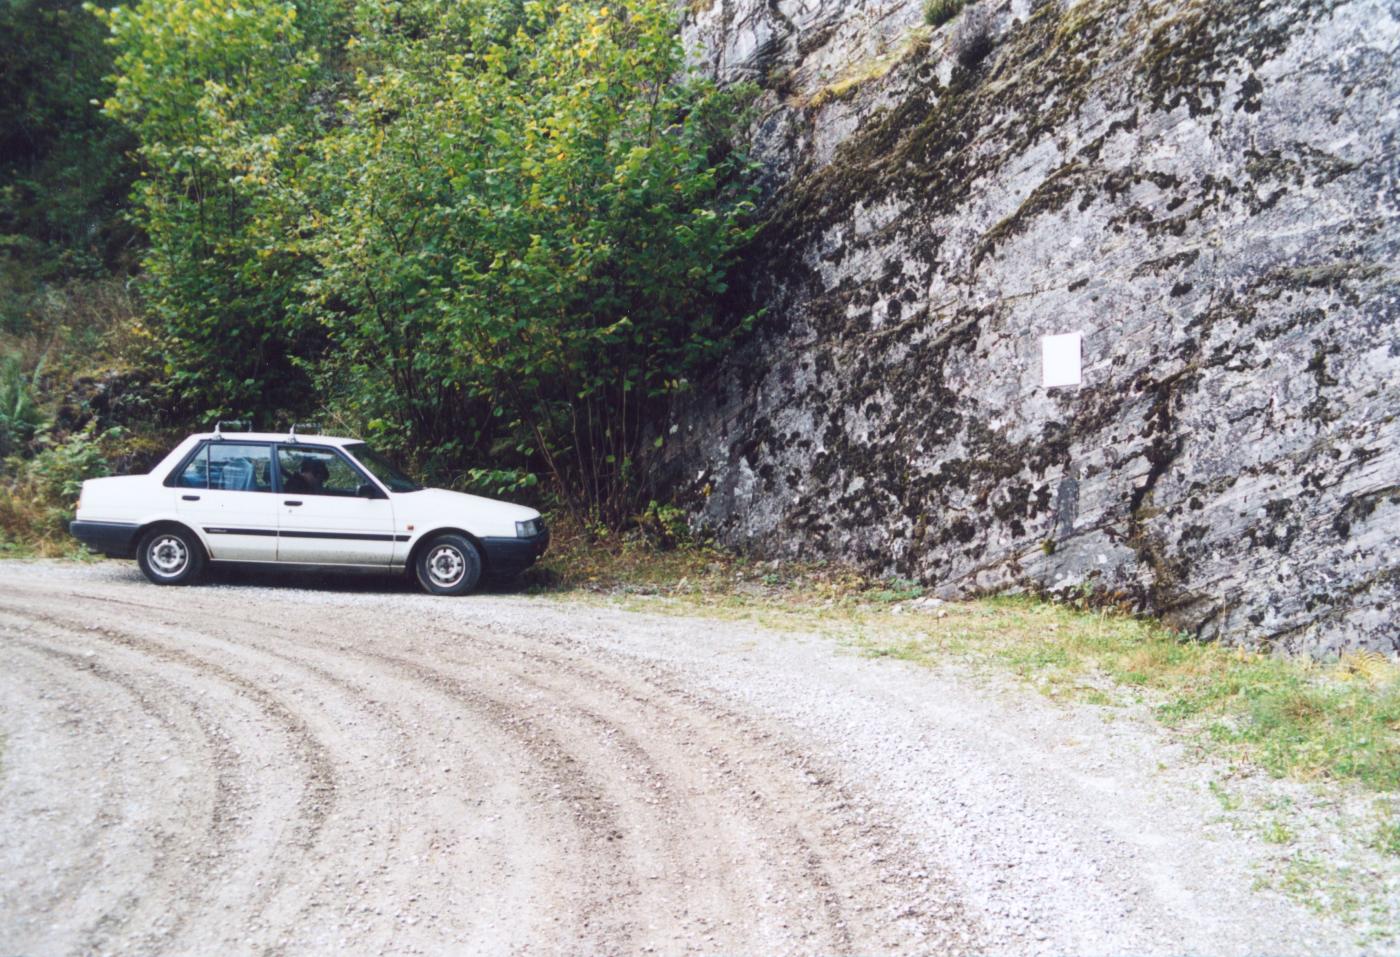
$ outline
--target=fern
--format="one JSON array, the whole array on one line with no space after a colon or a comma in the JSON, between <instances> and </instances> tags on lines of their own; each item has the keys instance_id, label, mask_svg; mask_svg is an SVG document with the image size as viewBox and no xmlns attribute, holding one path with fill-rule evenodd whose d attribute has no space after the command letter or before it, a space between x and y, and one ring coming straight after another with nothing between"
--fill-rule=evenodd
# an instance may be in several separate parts
<instances>
[{"instance_id":1,"label":"fern","mask_svg":"<svg viewBox=\"0 0 1400 957\"><path fill-rule=\"evenodd\" d=\"M24 374L18 358L7 357L0 361L0 459L14 454L33 439L43 423L42 415L33 399L32 381Z\"/></svg>"},{"instance_id":2,"label":"fern","mask_svg":"<svg viewBox=\"0 0 1400 957\"><path fill-rule=\"evenodd\" d=\"M1376 687L1390 683L1400 677L1400 668L1383 654L1373 650L1358 650L1348 652L1342 655L1337 666L1338 677L1343 680L1360 679L1371 685Z\"/></svg>"}]
</instances>

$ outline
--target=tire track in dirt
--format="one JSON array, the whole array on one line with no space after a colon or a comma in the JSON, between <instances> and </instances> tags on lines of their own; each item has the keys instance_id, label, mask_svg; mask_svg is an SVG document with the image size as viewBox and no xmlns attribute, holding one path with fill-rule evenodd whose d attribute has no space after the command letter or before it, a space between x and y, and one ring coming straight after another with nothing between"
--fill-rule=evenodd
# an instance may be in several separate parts
<instances>
[{"instance_id":1,"label":"tire track in dirt","mask_svg":"<svg viewBox=\"0 0 1400 957\"><path fill-rule=\"evenodd\" d=\"M264 858L289 851L303 853L313 847L334 796L334 780L323 748L292 710L256 684L180 650L166 648L149 639L106 626L89 625L67 614L22 609L0 602L0 615L26 618L29 628L51 641L66 641L72 648L50 647L51 653L81 655L96 667L94 642L101 645L102 666L111 673L119 667L159 682L173 700L183 699L214 757L211 772L224 799L211 807L212 845L190 859L185 878L190 888L169 895L172 903L156 905L159 910L189 911L201 897L206 911L238 906L252 922L265 910L276 888L266 882L214 899L216 890L233 888L235 876L257 867ZM103 927L124 923L122 912L131 910L142 901L127 898L117 902L104 918ZM256 756L270 747L279 748L275 763ZM268 782L267 767L277 763L279 780ZM177 805L185 799L183 794L166 793L163 797ZM174 935L175 928L162 925L162 935ZM278 835L274 843L265 842L269 832ZM208 943L234 943L233 937Z\"/></svg>"},{"instance_id":2,"label":"tire track in dirt","mask_svg":"<svg viewBox=\"0 0 1400 957\"><path fill-rule=\"evenodd\" d=\"M194 893L184 903L186 917L155 944L136 927L124 927L112 951L182 952L201 942L239 943L266 953L346 948L504 953L693 951L836 952L917 947L955 953L968 946L968 924L946 888L861 795L795 745L721 703L686 689L666 669L612 657L591 660L567 639L429 622L387 629L382 609L317 604L314 628L282 636L309 612L293 601L261 601L246 615L227 591L152 592L149 601L129 601L121 584L56 596L33 586L0 602L0 622L48 633L52 653L76 660L97 645L105 668L132 684L164 680L187 696L239 699L277 729L292 766L278 769L284 789L298 790L289 825L256 873L266 886L243 898L209 895L234 907L218 914ZM239 759L214 762L242 776L250 801L277 775L251 753L268 742L251 733L233 738ZM233 712L221 702L206 738ZM109 626L116 604L122 627Z\"/></svg>"},{"instance_id":3,"label":"tire track in dirt","mask_svg":"<svg viewBox=\"0 0 1400 957\"><path fill-rule=\"evenodd\" d=\"M823 848L838 829L827 810L840 805L817 787L826 781L789 760L790 755L735 714L658 685L655 677L626 679L611 670L539 649L496 644L497 648L533 665L520 679L550 700L568 700L574 721L594 728L593 736L612 742L619 751L633 758L631 767L621 761L615 777L634 777L640 790L652 789L660 812L650 830L669 834L665 841L692 845L699 879L718 872L733 876L777 829L783 853L747 862L751 881L738 887L786 888L805 899L789 910L803 916L803 938L817 938L825 948L841 951L851 944L848 914L835 887L849 882L837 877L856 842L849 833L829 845L842 851L838 856ZM722 822L712 815L707 826L697 826L696 816L705 807L682 807L681 791L723 794L726 814ZM629 728L666 728L665 743L679 754L658 758ZM734 914L753 909L753 900L732 896L728 907ZM759 752L761 760L738 752L736 741ZM460 662L460 655L443 654L444 662ZM703 846L693 839L696 832L704 834ZM855 870L870 870L864 858ZM772 771L773 758L783 758Z\"/></svg>"},{"instance_id":4,"label":"tire track in dirt","mask_svg":"<svg viewBox=\"0 0 1400 957\"><path fill-rule=\"evenodd\" d=\"M861 805L849 792L833 796L819 790L831 782L830 772L812 773L810 759L789 748L781 755L806 787L800 794L773 778L745 780L737 766L728 760L736 737L764 750L760 768L778 753L771 735L746 725L737 715L667 682L658 690L657 669L645 681L624 677L640 665L632 660L608 670L541 646L536 636L522 646L426 625L415 628L415 642L436 635L442 648L460 649L464 642L478 655L467 659L458 652L436 651L437 661L458 664L463 675L481 666L480 651L507 656L492 662L494 674L511 670L528 689L542 693L558 712L570 711L579 719L592 722L599 732L585 737L617 743L633 755L635 768L651 768L638 782L665 781L692 762L707 766L715 753L730 801L726 808L731 828L735 814L753 822L747 839L737 843L748 852L777 824L783 824L784 850L781 862L764 862L772 872L764 887L820 888L820 899L806 900L783 915L826 912L826 921L820 932L808 926L803 936L824 939L828 948L840 950L850 943L851 914L841 911L841 899L858 899L878 883L886 896L898 885L905 899L897 910L899 920L917 929L917 939L937 939L952 907L949 894L937 894L926 865L910 865L900 858L910 852L892 839L893 829L866 822L859 827L836 827L827 815L808 814L815 841L790 822L792 808L820 807L848 813ZM624 730L628 727L654 727L663 722L692 729L708 727L723 746L696 750L661 773L649 752ZM662 800L659 817L637 802L631 802L632 816L649 819L648 832L668 831L665 817L685 819L686 827L663 842L669 846L689 844L695 854L713 857L712 846L726 843L721 828L710 828L703 849L686 836L693 828L694 806L679 815ZM655 714L629 716L627 723L606 719L580 706L588 698L602 711L615 712L620 704L629 703L655 710ZM829 843L841 849L846 861L829 863L817 847ZM437 670L429 680L449 682L460 695L466 684ZM890 922L883 907L872 915L867 931ZM493 707L511 707L523 697L518 690L510 699L492 698ZM752 900L734 901L733 912L752 911ZM615 768L612 779L623 780L631 770L625 765ZM570 681L540 681L539 676L569 676ZM791 861L806 862L800 873L792 873ZM602 753L591 755L591 763L605 764ZM389 660L404 666L404 660L388 656ZM733 861L725 872L733 876ZM599 698L600 689L612 693ZM624 795L629 789L612 789Z\"/></svg>"},{"instance_id":5,"label":"tire track in dirt","mask_svg":"<svg viewBox=\"0 0 1400 957\"><path fill-rule=\"evenodd\" d=\"M130 632L104 626L85 625L80 621L55 614L30 612L26 615L32 620L68 629L77 634L86 631L90 636L211 678L256 703L259 708L283 728L306 772L303 776L307 784L298 803L298 822L292 842L303 850L312 846L334 799L336 784L334 772L325 747L309 730L303 718L256 682L187 652L167 646ZM0 613L25 615L24 611L6 603L0 603Z\"/></svg>"},{"instance_id":6,"label":"tire track in dirt","mask_svg":"<svg viewBox=\"0 0 1400 957\"><path fill-rule=\"evenodd\" d=\"M3 802L8 811L29 824L27 832L5 830L5 844L34 844L30 852L45 858L46 868L26 877L12 871L0 876L0 900L7 922L17 927L34 927L40 936L51 915L65 910L80 915L76 936L85 950L96 950L105 930L120 930L123 904L130 904L131 890L119 888L116 906L109 906L111 895L96 887L98 874L125 872L134 884L160 880L162 868L159 848L124 840L112 830L141 787L113 756L119 741L150 732L146 722L160 718L126 695L126 689L78 656L59 652L35 642L15 638L7 623L0 623L6 681L3 694L5 717L23 711L46 718L58 733L35 740L24 727L16 740L7 740L7 751L43 752L34 766L39 776L69 775L67 786L57 793L6 775ZM60 819L79 820L86 825L80 834L52 826ZM121 706L104 712L108 700ZM19 687L8 683L21 677Z\"/></svg>"},{"instance_id":7,"label":"tire track in dirt","mask_svg":"<svg viewBox=\"0 0 1400 957\"><path fill-rule=\"evenodd\" d=\"M284 939L293 939L300 935L294 933L312 909L340 903L334 899L354 890L335 875L347 867L360 873L356 886L377 883L393 850L392 846L396 833L381 826L381 822L352 821L347 828L359 834L345 833L340 836L347 842L358 837L364 845L355 860L326 860L327 867L311 869L327 873L309 892L301 878L288 882L289 868L264 874L260 883L265 889L261 896L242 905L259 937L280 943ZM198 672L221 675L244 695L251 680L230 670L236 663L227 661L217 666L206 662L202 656L210 651L206 644L227 644L224 638L191 631L168 639L182 641L189 647L179 651L160 646L159 626L152 624L142 639L106 627L87 636L125 647L143 649L162 661L180 661ZM260 672L266 680L277 682L279 695L305 689L290 685L287 668L269 669L266 662L242 661L242 670ZM284 913L275 921L265 915L272 894L280 890L284 896L303 898L293 913ZM351 926L368 922L380 915L371 912L362 918L357 913L348 919ZM353 939L353 934L323 938L319 944L339 945L342 939ZM364 867L360 858L365 853L380 861L380 866ZM429 762L413 759L399 762L415 770ZM301 857L317 858L317 848L302 847ZM354 689L352 684L332 678L330 682L344 690ZM229 617L228 622L246 632L246 621ZM292 657L283 655L280 664L301 666ZM405 724L400 729L399 741L406 740L410 731ZM328 701L323 694L314 697L319 707ZM43 611L42 617L53 620L59 616ZM412 689L405 689L404 699L412 700ZM266 693L255 695L266 702ZM403 755L409 754L407 748L399 747ZM390 789L381 781L381 791ZM356 747L365 742L357 737ZM386 936L385 946L393 942Z\"/></svg>"},{"instance_id":8,"label":"tire track in dirt","mask_svg":"<svg viewBox=\"0 0 1400 957\"><path fill-rule=\"evenodd\" d=\"M596 870L611 838L620 832L616 822L600 820L599 807L591 802L599 788L582 785L587 773L580 763L563 748L547 740L547 732L536 726L525 727L523 721L508 705L484 695L470 693L467 685L436 674L426 677L422 670L405 661L397 667L421 685L426 684L441 689L445 686L457 704L469 704L477 721L476 732L486 725L501 729L516 748L533 754L533 762L526 762L520 773L546 772L544 783L535 787L538 794L555 794L582 826L582 833L594 839L575 849L576 855L589 861L589 869ZM604 899L581 901L570 909L594 923L610 912ZM151 646L151 637L139 639L110 628L97 629L96 636L124 644ZM576 885L607 889L608 896L615 896L622 876L615 873L612 881L586 880L581 870L574 876ZM615 921L603 930L608 941L615 943L626 940L626 927ZM300 656L273 652L285 664L304 669L305 665ZM185 661L193 660L194 656L187 652L167 651L163 657ZM211 637L194 631L185 636L196 640ZM241 626L248 620L239 616L228 620ZM208 669L227 674L227 670L210 665ZM244 638L241 647L252 647L253 643ZM46 620L56 619L52 613L42 613ZM590 808L579 814L582 803L588 803ZM421 687L415 696L421 699ZM541 821L534 821L537 830Z\"/></svg>"},{"instance_id":9,"label":"tire track in dirt","mask_svg":"<svg viewBox=\"0 0 1400 957\"><path fill-rule=\"evenodd\" d=\"M918 940L939 940L957 909L947 888L947 876L931 875L927 863L915 862L908 844L897 839L895 829L866 814L868 803L791 742L724 706L681 685L675 674L652 663L625 658L603 662L596 650L563 635L535 635L522 642L494 641L492 647L536 665L525 679L557 699L581 707L586 701L612 713L629 704L637 711L624 726L642 728L665 722L709 733L695 744L679 739L691 752L689 759L725 779L725 791L732 799L727 809L754 821L756 833L782 825L789 852L786 859L806 861L805 873L785 875L784 885L824 889L820 900L804 902L801 913L810 914L813 907L827 909L829 926L838 930L829 946L839 950L852 941L847 927L854 915L839 902L869 900L876 884L884 906L901 897L896 913ZM868 941L890 926L888 906L875 909L857 937ZM420 631L437 632L449 649L458 633L427 623ZM761 757L753 761L732 746L739 739ZM451 650L438 654L445 663L465 661ZM884 946L908 946L909 938L894 936ZM809 809L805 815L794 815L793 809Z\"/></svg>"},{"instance_id":10,"label":"tire track in dirt","mask_svg":"<svg viewBox=\"0 0 1400 957\"><path fill-rule=\"evenodd\" d=\"M894 908L898 921L914 929L913 939L937 939L949 923L950 895L938 887L926 864L908 864L908 849L892 839L895 830L865 820L857 827L832 825L831 813L861 813L861 804L848 793L837 795L785 792L772 780L746 783L734 764L724 759L722 750L720 761L730 803L726 810L756 822L743 848L762 842L764 831L794 815L778 805L798 807L820 806L828 810L822 815L807 813L815 840L809 840L802 830L790 823L784 824L782 861L788 872L767 881L764 887L812 887L820 891L818 900L806 899L797 908L789 898L778 901L806 919L815 911L827 915L820 935L809 926L799 933L806 938L817 936L838 951L849 943L851 918L865 916L865 930L888 929L890 907L873 908L863 915L842 912L840 900L862 900L875 885L889 898L897 888L904 900ZM508 659L492 661L493 674L505 669L520 675L523 662L539 674L569 674L573 682L544 684L525 676L530 688L545 691L550 701L575 703L595 688L607 688L619 702L634 702L653 708L659 696L672 711L678 702L687 702L686 713L673 717L671 723L694 727L714 717L723 726L718 734L726 744L734 739L740 718L667 681L658 688L657 669L647 665L648 679L642 682L625 676L638 669L638 661L621 662L607 671L557 648L541 648L539 636L517 644L427 625L416 628L413 642L420 643L428 636L436 637L440 648L470 647L479 656L469 659L441 650L434 657L461 665L462 674L480 668L479 654L485 650ZM789 748L782 756L805 784L829 785L831 774L809 769L810 759ZM849 860L834 868L815 847L829 843L839 847ZM458 677L435 672L428 680L442 685L444 679L457 694L464 694L468 685ZM769 751L775 750L769 733L750 729L739 735ZM620 730L615 722L602 721L598 726L602 738L617 741ZM706 842L723 845L723 834L712 828ZM355 647L336 644L339 655L361 653ZM487 708L511 708L511 703L493 698ZM667 829L659 818L646 829L658 833ZM643 728L662 718L653 717L631 722ZM686 843L682 834L665 840L665 844ZM390 657L400 667L414 667L416 663ZM800 872L792 873L791 861L806 862ZM634 814L645 818L647 809L634 803ZM775 929L781 932L788 921L775 920ZM616 705L608 698L600 706L610 710ZM634 757L646 754L633 742ZM580 792L576 790L568 795L577 805ZM597 904L578 909L598 913ZM783 800L770 800L768 794L783 794ZM709 757L700 753L697 758L703 765ZM620 768L615 775L622 778L628 769ZM376 630L369 626L362 633L371 634ZM693 807L683 818L693 818Z\"/></svg>"}]
</instances>

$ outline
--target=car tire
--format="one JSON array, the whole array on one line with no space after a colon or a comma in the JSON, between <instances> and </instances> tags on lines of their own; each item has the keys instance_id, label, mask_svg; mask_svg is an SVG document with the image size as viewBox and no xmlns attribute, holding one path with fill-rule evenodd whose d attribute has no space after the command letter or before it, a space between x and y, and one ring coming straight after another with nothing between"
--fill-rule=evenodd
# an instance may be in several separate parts
<instances>
[{"instance_id":1,"label":"car tire","mask_svg":"<svg viewBox=\"0 0 1400 957\"><path fill-rule=\"evenodd\" d=\"M455 596L467 594L476 588L482 576L483 565L480 553L476 546L463 535L448 533L433 537L418 553L414 566L419 585L429 594Z\"/></svg>"},{"instance_id":2,"label":"car tire","mask_svg":"<svg viewBox=\"0 0 1400 957\"><path fill-rule=\"evenodd\" d=\"M187 529L173 526L163 526L150 531L141 537L137 550L138 565L148 580L157 585L183 585L195 583L202 575L205 565L205 557L202 546L196 536Z\"/></svg>"}]
</instances>

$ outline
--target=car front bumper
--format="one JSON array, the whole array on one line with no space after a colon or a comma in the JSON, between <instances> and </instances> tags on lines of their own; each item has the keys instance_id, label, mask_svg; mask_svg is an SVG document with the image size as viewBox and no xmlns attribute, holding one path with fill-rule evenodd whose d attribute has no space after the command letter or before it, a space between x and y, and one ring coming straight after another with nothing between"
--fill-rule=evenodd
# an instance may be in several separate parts
<instances>
[{"instance_id":1,"label":"car front bumper","mask_svg":"<svg viewBox=\"0 0 1400 957\"><path fill-rule=\"evenodd\" d=\"M485 555L485 572L494 578L508 578L519 574L536 562L546 552L550 539L550 532L546 529L534 536L525 538L515 537L488 537L481 539Z\"/></svg>"},{"instance_id":2,"label":"car front bumper","mask_svg":"<svg viewBox=\"0 0 1400 957\"><path fill-rule=\"evenodd\" d=\"M72 521L69 527L70 533L90 549L113 558L130 558L134 554L135 540L141 527L137 524L84 521Z\"/></svg>"}]
</instances>

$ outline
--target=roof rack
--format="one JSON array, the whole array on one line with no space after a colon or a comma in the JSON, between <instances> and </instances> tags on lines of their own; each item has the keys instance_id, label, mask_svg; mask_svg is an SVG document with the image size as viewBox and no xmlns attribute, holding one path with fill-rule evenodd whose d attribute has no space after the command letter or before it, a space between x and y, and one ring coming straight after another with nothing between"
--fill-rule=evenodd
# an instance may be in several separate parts
<instances>
[{"instance_id":1,"label":"roof rack","mask_svg":"<svg viewBox=\"0 0 1400 957\"><path fill-rule=\"evenodd\" d=\"M298 427L312 434L319 434L321 427L319 423L313 422L300 422L302 423L293 422L290 427L288 436L294 440L297 436Z\"/></svg>"},{"instance_id":2,"label":"roof rack","mask_svg":"<svg viewBox=\"0 0 1400 957\"><path fill-rule=\"evenodd\" d=\"M217 420L214 430L215 435L221 437L225 428L231 431L239 430L248 431L250 424L248 420Z\"/></svg>"}]
</instances>

